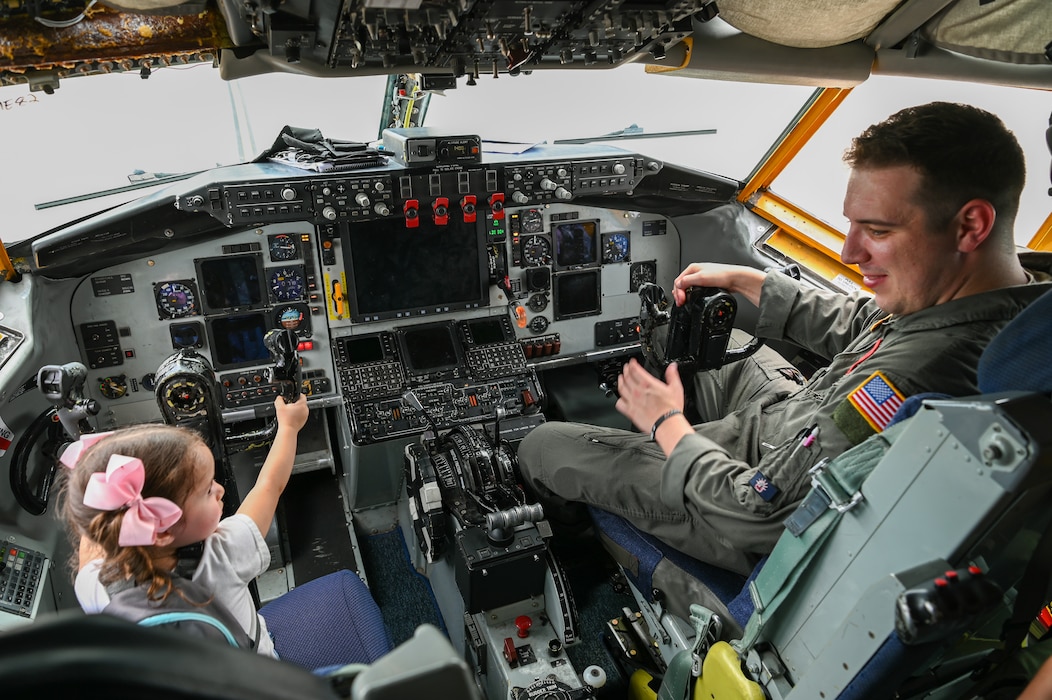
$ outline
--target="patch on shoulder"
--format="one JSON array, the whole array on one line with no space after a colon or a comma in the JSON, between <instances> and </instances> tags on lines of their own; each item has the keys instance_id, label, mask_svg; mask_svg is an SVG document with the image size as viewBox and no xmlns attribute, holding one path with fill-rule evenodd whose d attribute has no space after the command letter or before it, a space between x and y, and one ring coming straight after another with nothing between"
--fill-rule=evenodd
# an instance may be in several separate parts
<instances>
[{"instance_id":1,"label":"patch on shoulder","mask_svg":"<svg viewBox=\"0 0 1052 700\"><path fill-rule=\"evenodd\" d=\"M833 421L853 444L858 444L870 436L885 429L905 399L903 395L882 372L877 371L864 380L834 411L832 417Z\"/></svg>"},{"instance_id":2,"label":"patch on shoulder","mask_svg":"<svg viewBox=\"0 0 1052 700\"><path fill-rule=\"evenodd\" d=\"M781 490L776 486L761 472L757 471L755 475L749 481L750 486L765 502L769 502L775 498Z\"/></svg>"}]
</instances>

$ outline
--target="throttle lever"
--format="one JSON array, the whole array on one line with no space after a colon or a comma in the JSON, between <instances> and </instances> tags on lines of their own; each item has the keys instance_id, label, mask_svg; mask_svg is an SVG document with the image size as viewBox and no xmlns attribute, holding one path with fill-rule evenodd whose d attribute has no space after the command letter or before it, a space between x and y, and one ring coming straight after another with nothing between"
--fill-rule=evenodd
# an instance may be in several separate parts
<instances>
[{"instance_id":1,"label":"throttle lever","mask_svg":"<svg viewBox=\"0 0 1052 700\"><path fill-rule=\"evenodd\" d=\"M274 361L274 365L266 370L269 382L278 385L280 394L285 403L296 403L302 391L302 368L298 350L298 338L292 330L286 329L272 329L266 333L263 340Z\"/></svg>"}]
</instances>

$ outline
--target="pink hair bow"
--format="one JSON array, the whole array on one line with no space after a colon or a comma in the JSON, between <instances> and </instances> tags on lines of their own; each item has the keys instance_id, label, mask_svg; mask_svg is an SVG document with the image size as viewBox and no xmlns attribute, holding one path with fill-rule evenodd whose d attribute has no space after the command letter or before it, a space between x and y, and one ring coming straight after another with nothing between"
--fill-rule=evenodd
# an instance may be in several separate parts
<instances>
[{"instance_id":1,"label":"pink hair bow","mask_svg":"<svg viewBox=\"0 0 1052 700\"><path fill-rule=\"evenodd\" d=\"M74 469L83 452L90 447L101 440L113 434L111 430L110 432L83 434L77 441L70 444L63 452L59 460L62 465L70 469Z\"/></svg>"},{"instance_id":2,"label":"pink hair bow","mask_svg":"<svg viewBox=\"0 0 1052 700\"><path fill-rule=\"evenodd\" d=\"M170 500L162 497L142 498L142 490L145 480L145 470L141 459L114 454L110 457L106 471L92 474L86 488L83 501L86 506L111 512L127 505L128 510L124 514L119 536L119 546L151 545L155 543L156 535L166 531L182 517L182 510Z\"/></svg>"}]
</instances>

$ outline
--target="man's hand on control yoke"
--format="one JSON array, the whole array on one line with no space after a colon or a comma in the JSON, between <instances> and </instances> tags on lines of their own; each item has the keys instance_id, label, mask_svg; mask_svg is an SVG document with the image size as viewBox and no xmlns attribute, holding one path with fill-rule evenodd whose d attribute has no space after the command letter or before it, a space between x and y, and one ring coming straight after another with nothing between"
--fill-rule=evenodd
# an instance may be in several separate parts
<instances>
[{"instance_id":1,"label":"man's hand on control yoke","mask_svg":"<svg viewBox=\"0 0 1052 700\"><path fill-rule=\"evenodd\" d=\"M666 369L664 382L653 376L633 358L623 368L617 386L620 397L614 407L624 415L641 431L648 433L656 420L670 409L682 410L684 405L684 393L676 362L671 364Z\"/></svg>"},{"instance_id":2,"label":"man's hand on control yoke","mask_svg":"<svg viewBox=\"0 0 1052 700\"><path fill-rule=\"evenodd\" d=\"M720 288L732 293L739 293L755 305L759 304L765 273L760 270L746 266L720 263L690 263L674 281L673 296L676 305L683 305L685 298L685 290L690 287L705 287Z\"/></svg>"}]
</instances>

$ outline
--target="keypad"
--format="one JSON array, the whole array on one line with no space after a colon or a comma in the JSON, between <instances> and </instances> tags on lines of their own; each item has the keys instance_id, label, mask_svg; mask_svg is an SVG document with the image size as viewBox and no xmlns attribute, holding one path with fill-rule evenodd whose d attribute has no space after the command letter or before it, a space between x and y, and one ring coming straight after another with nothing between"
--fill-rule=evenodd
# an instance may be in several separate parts
<instances>
[{"instance_id":1,"label":"keypad","mask_svg":"<svg viewBox=\"0 0 1052 700\"><path fill-rule=\"evenodd\" d=\"M47 559L43 554L8 543L3 551L3 559L0 563L0 611L4 611L25 617L31 617L35 601L45 569Z\"/></svg>"}]
</instances>

